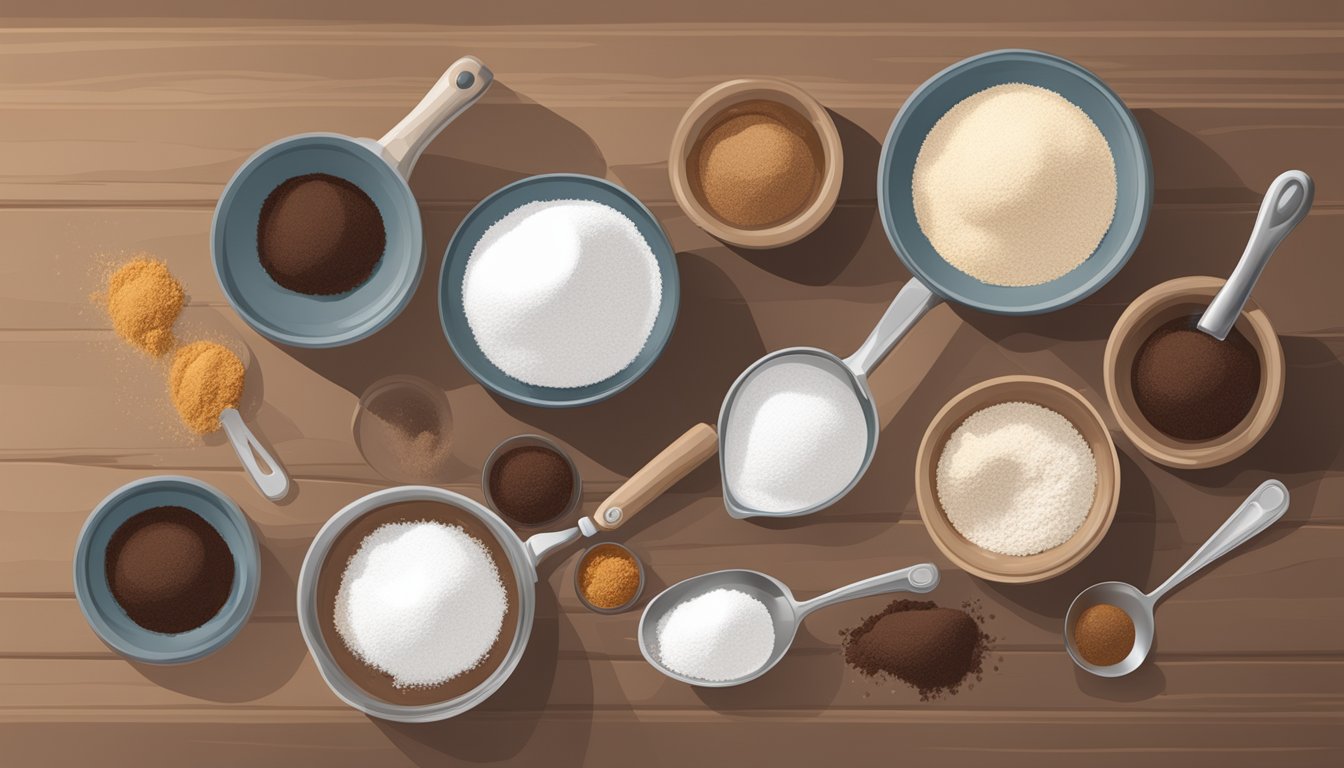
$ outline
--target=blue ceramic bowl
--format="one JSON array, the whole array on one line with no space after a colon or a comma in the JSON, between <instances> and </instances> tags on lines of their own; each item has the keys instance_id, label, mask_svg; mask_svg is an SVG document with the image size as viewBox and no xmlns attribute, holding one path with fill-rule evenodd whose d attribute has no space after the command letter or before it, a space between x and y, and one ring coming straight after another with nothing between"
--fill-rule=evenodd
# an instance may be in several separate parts
<instances>
[{"instance_id":1,"label":"blue ceramic bowl","mask_svg":"<svg viewBox=\"0 0 1344 768\"><path fill-rule=\"evenodd\" d=\"M258 150L233 176L216 206L212 227L212 254L215 270L228 302L251 327L276 342L299 347L324 348L348 344L369 336L392 321L408 305L423 270L423 238L418 206L406 182L380 154L377 143L324 132L289 137ZM367 282L346 293L330 296L311 296L286 289L273 280L260 263L257 250L257 231L262 205L268 195L286 179L313 173L325 173L342 178L358 186L374 201L382 217L386 233L386 246L381 260Z\"/></svg>"},{"instance_id":2,"label":"blue ceramic bowl","mask_svg":"<svg viewBox=\"0 0 1344 768\"><path fill-rule=\"evenodd\" d=\"M653 214L632 194L605 179L576 174L548 174L523 179L494 192L474 208L462 222L448 246L440 279L439 303L442 326L453 351L470 373L488 389L517 402L545 407L575 407L603 401L630 386L652 366L672 334L679 302L680 286L675 252ZM627 367L607 379L584 387L561 388L530 385L507 375L485 356L471 332L461 301L466 264L472 250L487 229L516 208L532 202L564 199L592 200L615 208L634 222L655 255L662 279L661 305L649 337L642 351Z\"/></svg>"},{"instance_id":3,"label":"blue ceramic bowl","mask_svg":"<svg viewBox=\"0 0 1344 768\"><path fill-rule=\"evenodd\" d=\"M221 648L235 636L249 618L257 596L260 572L258 545L246 518L236 505L214 487L184 476L159 476L137 480L114 491L96 507L81 530L74 559L75 594L81 610L99 637L117 652L134 660L157 664L174 664L195 661ZM220 612L200 627L180 634L163 634L144 629L131 620L110 592L105 573L105 553L112 534L131 516L158 506L180 506L192 510L213 526L226 542L235 560L235 577L232 591Z\"/></svg>"},{"instance_id":4,"label":"blue ceramic bowl","mask_svg":"<svg viewBox=\"0 0 1344 768\"><path fill-rule=\"evenodd\" d=\"M915 90L899 112L883 145L878 176L878 196L882 222L891 244L908 269L938 295L992 313L1022 315L1043 313L1075 303L1099 289L1122 268L1137 247L1147 222L1153 196L1153 180L1150 157L1139 124L1115 93L1092 73L1065 59L1031 50L999 50L967 58L938 73ZM1092 255L1083 264L1053 282L1027 287L990 286L960 271L940 257L921 230L914 212L912 185L914 165L923 142L935 123L957 103L984 89L1008 83L1024 83L1053 90L1083 110L1099 128L1110 146L1116 166L1118 193L1113 223Z\"/></svg>"}]
</instances>

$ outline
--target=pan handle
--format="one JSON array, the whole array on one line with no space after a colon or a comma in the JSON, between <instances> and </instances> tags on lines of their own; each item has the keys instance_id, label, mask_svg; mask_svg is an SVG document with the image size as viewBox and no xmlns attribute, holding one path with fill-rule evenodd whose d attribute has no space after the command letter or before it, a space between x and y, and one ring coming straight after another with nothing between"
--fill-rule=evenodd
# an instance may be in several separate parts
<instances>
[{"instance_id":1,"label":"pan handle","mask_svg":"<svg viewBox=\"0 0 1344 768\"><path fill-rule=\"evenodd\" d=\"M694 426L657 455L604 501L593 516L593 522L599 529L609 531L619 527L676 483L684 478L718 451L718 437L716 429L708 424L702 423Z\"/></svg>"},{"instance_id":2,"label":"pan handle","mask_svg":"<svg viewBox=\"0 0 1344 768\"><path fill-rule=\"evenodd\" d=\"M450 122L478 100L493 82L492 72L478 59L472 56L465 56L453 63L413 110L379 140L397 171L405 179L409 177L413 168L423 151Z\"/></svg>"},{"instance_id":3,"label":"pan handle","mask_svg":"<svg viewBox=\"0 0 1344 768\"><path fill-rule=\"evenodd\" d=\"M846 365L859 377L867 377L912 326L931 309L943 301L916 277L912 277L898 293L868 337L855 353L845 360Z\"/></svg>"}]
</instances>

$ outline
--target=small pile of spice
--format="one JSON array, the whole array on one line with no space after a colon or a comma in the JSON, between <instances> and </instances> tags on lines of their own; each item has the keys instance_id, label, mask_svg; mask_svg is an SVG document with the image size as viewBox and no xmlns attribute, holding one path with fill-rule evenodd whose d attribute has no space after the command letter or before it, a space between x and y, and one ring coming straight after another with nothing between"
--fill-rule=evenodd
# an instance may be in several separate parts
<instances>
[{"instance_id":1,"label":"small pile of spice","mask_svg":"<svg viewBox=\"0 0 1344 768\"><path fill-rule=\"evenodd\" d=\"M734 105L717 117L692 149L687 162L692 188L713 215L728 224L740 228L764 228L782 223L798 215L816 196L821 184L824 155L814 126L793 108L771 101L753 100Z\"/></svg>"},{"instance_id":2,"label":"small pile of spice","mask_svg":"<svg viewBox=\"0 0 1344 768\"><path fill-rule=\"evenodd\" d=\"M342 576L335 607L336 630L350 651L366 664L392 677L397 688L431 687L452 679L482 664L499 638L509 601L499 570L486 545L459 526L424 521L384 524L369 534L349 561Z\"/></svg>"},{"instance_id":3,"label":"small pile of spice","mask_svg":"<svg viewBox=\"0 0 1344 768\"><path fill-rule=\"evenodd\" d=\"M842 632L846 662L867 677L892 676L918 689L923 701L957 693L964 681L973 676L978 681L982 677L983 658L993 640L980 626L983 621L974 605L964 604L962 610L938 607L935 602L900 599L891 602L883 611L866 619L858 627Z\"/></svg>"},{"instance_id":4,"label":"small pile of spice","mask_svg":"<svg viewBox=\"0 0 1344 768\"><path fill-rule=\"evenodd\" d=\"M630 552L624 548L613 544L602 544L590 550L579 565L579 588L584 599L589 604L602 610L615 610L629 605L639 594L641 581L639 565Z\"/></svg>"},{"instance_id":5,"label":"small pile of spice","mask_svg":"<svg viewBox=\"0 0 1344 768\"><path fill-rule=\"evenodd\" d=\"M356 443L367 462L383 475L400 482L432 483L444 480L451 455L452 413L445 393L428 382L416 377L400 375L374 383L360 400L354 424Z\"/></svg>"},{"instance_id":6,"label":"small pile of spice","mask_svg":"<svg viewBox=\"0 0 1344 768\"><path fill-rule=\"evenodd\" d=\"M1073 628L1074 646L1085 660L1092 665L1102 667L1114 665L1124 660L1133 648L1136 635L1134 622L1125 610L1110 604L1099 604L1088 607L1080 614Z\"/></svg>"},{"instance_id":7,"label":"small pile of spice","mask_svg":"<svg viewBox=\"0 0 1344 768\"><path fill-rule=\"evenodd\" d=\"M231 592L235 575L235 562L227 544L214 527L191 510L176 505L149 509L131 517L110 536L105 559L105 574L112 596L136 624L151 631L166 634L177 634L200 627L221 611Z\"/></svg>"},{"instance_id":8,"label":"small pile of spice","mask_svg":"<svg viewBox=\"0 0 1344 768\"><path fill-rule=\"evenodd\" d=\"M659 660L668 669L691 678L709 681L736 680L756 672L768 662L773 652L775 640L774 623L767 607L757 598L739 590L719 588L690 598L678 604L659 621L656 628Z\"/></svg>"},{"instance_id":9,"label":"small pile of spice","mask_svg":"<svg viewBox=\"0 0 1344 768\"><path fill-rule=\"evenodd\" d=\"M506 451L497 458L491 468L488 480L489 497L496 510L513 521L525 525L542 525L555 519L566 511L573 496L575 481L574 473L565 457L551 448L540 445L522 445Z\"/></svg>"},{"instance_id":10,"label":"small pile of spice","mask_svg":"<svg viewBox=\"0 0 1344 768\"><path fill-rule=\"evenodd\" d=\"M291 178L283 182L268 195L261 208L257 234L257 250L262 266L277 283L290 290L309 295L336 295L352 290L367 281L382 258L386 244L386 233L382 217L375 203L361 188L344 179L321 172Z\"/></svg>"},{"instance_id":11,"label":"small pile of spice","mask_svg":"<svg viewBox=\"0 0 1344 768\"><path fill-rule=\"evenodd\" d=\"M175 343L172 328L185 302L185 294L182 287L163 262L142 254L121 266L109 277L106 295L96 297L104 302L116 333L127 342L156 358L165 354Z\"/></svg>"},{"instance_id":12,"label":"small pile of spice","mask_svg":"<svg viewBox=\"0 0 1344 768\"><path fill-rule=\"evenodd\" d=\"M971 415L951 434L939 458L936 473L936 490L939 503L952 526L974 545L1004 555L1027 556L1064 544L1082 524L1094 503L1097 480L1096 461L1088 444L1067 417L1034 403L1011 402L992 405Z\"/></svg>"},{"instance_id":13,"label":"small pile of spice","mask_svg":"<svg viewBox=\"0 0 1344 768\"><path fill-rule=\"evenodd\" d=\"M1131 379L1136 404L1143 415L1154 427L1173 438L1192 441L1212 440L1228 433L1244 419L1254 405L1260 387L1261 365L1257 351L1235 326L1223 342L1197 329L1194 318L1181 317L1160 326L1140 347L1132 368Z\"/></svg>"},{"instance_id":14,"label":"small pile of spice","mask_svg":"<svg viewBox=\"0 0 1344 768\"><path fill-rule=\"evenodd\" d=\"M235 353L220 344L204 341L197 341L181 348L175 353L169 375L169 388L172 401L184 424L196 434L210 433L220 428L220 415L225 408L236 408L242 395L245 376L244 366Z\"/></svg>"}]
</instances>

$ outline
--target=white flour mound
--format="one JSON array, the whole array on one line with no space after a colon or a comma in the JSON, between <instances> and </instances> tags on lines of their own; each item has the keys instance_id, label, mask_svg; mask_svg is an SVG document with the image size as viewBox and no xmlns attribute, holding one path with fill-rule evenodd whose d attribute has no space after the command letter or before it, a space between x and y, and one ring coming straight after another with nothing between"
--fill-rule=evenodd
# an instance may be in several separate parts
<instances>
[{"instance_id":1,"label":"white flour mound","mask_svg":"<svg viewBox=\"0 0 1344 768\"><path fill-rule=\"evenodd\" d=\"M952 434L939 457L936 473L936 487L939 503L953 527L975 545L1003 555L1026 556L1056 547L1068 540L1084 521L1094 501L1097 483L1096 461L1086 441L1068 419L1050 409L1031 403L1011 402L987 407L969 416Z\"/></svg>"},{"instance_id":2,"label":"white flour mound","mask_svg":"<svg viewBox=\"0 0 1344 768\"><path fill-rule=\"evenodd\" d=\"M432 522L407 522L382 525L366 537L344 571L336 602L336 630L352 653L369 665L393 677L396 687L425 687L440 684L480 665L499 636L509 603L499 572L485 545L458 526Z\"/></svg>"},{"instance_id":3,"label":"white flour mound","mask_svg":"<svg viewBox=\"0 0 1344 768\"><path fill-rule=\"evenodd\" d=\"M950 109L932 128L921 147L913 172L913 196L917 222L939 255L957 269L982 282L1002 286L1031 286L1055 280L1079 266L1094 252L1110 226L1116 208L1117 186L1115 163L1109 145L1095 123L1081 109L1051 90L1018 83L996 86L970 96Z\"/></svg>"},{"instance_id":4,"label":"white flour mound","mask_svg":"<svg viewBox=\"0 0 1344 768\"><path fill-rule=\"evenodd\" d=\"M627 367L645 347L658 314L662 296L661 276L654 253L632 220L610 206L584 199L533 202L517 208L489 228L474 248L466 264L462 301L468 324L483 353L507 375L531 385L564 388L582 387L608 379Z\"/></svg>"}]
</instances>

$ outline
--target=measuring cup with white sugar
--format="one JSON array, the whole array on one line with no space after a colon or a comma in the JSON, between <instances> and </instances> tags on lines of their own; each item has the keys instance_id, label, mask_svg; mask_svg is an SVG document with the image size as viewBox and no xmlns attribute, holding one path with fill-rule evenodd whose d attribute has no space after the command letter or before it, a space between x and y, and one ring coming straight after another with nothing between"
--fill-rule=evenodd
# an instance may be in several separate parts
<instances>
[{"instance_id":1,"label":"measuring cup with white sugar","mask_svg":"<svg viewBox=\"0 0 1344 768\"><path fill-rule=\"evenodd\" d=\"M847 359L815 347L793 347L769 353L747 368L731 386L721 407L717 427L698 423L660 453L603 502L596 517L600 528L615 529L630 515L648 504L718 451L725 506L732 518L803 516L824 509L846 495L859 481L874 458L880 427L877 410L868 382L869 374L920 317L940 300L913 280L897 296L862 345Z\"/></svg>"},{"instance_id":2,"label":"measuring cup with white sugar","mask_svg":"<svg viewBox=\"0 0 1344 768\"><path fill-rule=\"evenodd\" d=\"M798 601L785 584L770 576L756 571L741 569L719 571L687 579L664 590L647 605L641 617L637 635L641 653L650 664L669 677L688 684L705 687L729 687L743 684L764 675L780 661L790 648L802 621L816 610L851 600L897 592L928 593L938 586L940 578L936 565L923 563L853 583L806 601ZM674 610L688 601L711 593L717 590L728 590L743 593L764 605L773 625L773 646L767 656L749 672L724 680L708 680L686 675L669 668L662 660L659 638L665 620ZM706 633L703 637L706 652L713 654L721 643L736 645L739 638L715 636L712 628L697 626L697 632Z\"/></svg>"},{"instance_id":3,"label":"measuring cup with white sugar","mask_svg":"<svg viewBox=\"0 0 1344 768\"><path fill-rule=\"evenodd\" d=\"M1256 489L1184 565L1157 588L1146 594L1125 582L1103 582L1087 588L1074 599L1065 616L1065 643L1067 652L1077 666L1095 675L1112 678L1126 675L1139 668L1150 652L1155 634L1154 608L1167 594L1202 569L1261 533L1284 516L1289 506L1289 492L1279 480L1268 480ZM1102 666L1088 662L1075 644L1074 632L1079 618L1084 611L1097 605L1111 605L1124 611L1134 624L1134 640L1130 652L1118 663Z\"/></svg>"}]
</instances>

